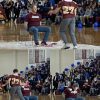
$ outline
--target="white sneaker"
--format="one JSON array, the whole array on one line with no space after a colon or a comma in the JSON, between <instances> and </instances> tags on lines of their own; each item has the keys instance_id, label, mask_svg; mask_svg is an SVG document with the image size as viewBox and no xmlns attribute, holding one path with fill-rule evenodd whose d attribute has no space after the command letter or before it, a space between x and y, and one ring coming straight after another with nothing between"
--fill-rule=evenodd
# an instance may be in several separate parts
<instances>
[{"instance_id":1,"label":"white sneaker","mask_svg":"<svg viewBox=\"0 0 100 100\"><path fill-rule=\"evenodd\" d=\"M100 93L98 96L100 97Z\"/></svg>"},{"instance_id":2,"label":"white sneaker","mask_svg":"<svg viewBox=\"0 0 100 100\"><path fill-rule=\"evenodd\" d=\"M73 47L73 49L77 49L78 48L77 45Z\"/></svg>"}]
</instances>

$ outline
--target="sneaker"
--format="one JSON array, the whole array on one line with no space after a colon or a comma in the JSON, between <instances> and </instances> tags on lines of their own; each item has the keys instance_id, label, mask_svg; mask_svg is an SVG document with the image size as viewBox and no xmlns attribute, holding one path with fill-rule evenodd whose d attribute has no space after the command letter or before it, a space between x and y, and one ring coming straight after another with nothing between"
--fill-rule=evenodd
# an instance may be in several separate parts
<instances>
[{"instance_id":1,"label":"sneaker","mask_svg":"<svg viewBox=\"0 0 100 100\"><path fill-rule=\"evenodd\" d=\"M39 42L35 42L35 45L38 46L39 46Z\"/></svg>"},{"instance_id":2,"label":"sneaker","mask_svg":"<svg viewBox=\"0 0 100 100\"><path fill-rule=\"evenodd\" d=\"M77 49L78 48L77 45L73 47L73 49Z\"/></svg>"},{"instance_id":3,"label":"sneaker","mask_svg":"<svg viewBox=\"0 0 100 100\"><path fill-rule=\"evenodd\" d=\"M100 97L100 93L98 96Z\"/></svg>"},{"instance_id":4,"label":"sneaker","mask_svg":"<svg viewBox=\"0 0 100 100\"><path fill-rule=\"evenodd\" d=\"M47 43L44 41L42 41L41 44L43 46L47 46Z\"/></svg>"},{"instance_id":5,"label":"sneaker","mask_svg":"<svg viewBox=\"0 0 100 100\"><path fill-rule=\"evenodd\" d=\"M66 43L63 47L63 49L69 49L71 47L67 44Z\"/></svg>"}]
</instances>

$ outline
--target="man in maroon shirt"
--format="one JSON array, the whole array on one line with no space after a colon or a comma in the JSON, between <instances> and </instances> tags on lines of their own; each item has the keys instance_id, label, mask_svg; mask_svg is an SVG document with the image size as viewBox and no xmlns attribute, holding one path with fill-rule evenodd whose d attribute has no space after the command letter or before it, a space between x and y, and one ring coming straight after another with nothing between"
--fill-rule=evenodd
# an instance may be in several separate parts
<instances>
[{"instance_id":1,"label":"man in maroon shirt","mask_svg":"<svg viewBox=\"0 0 100 100\"><path fill-rule=\"evenodd\" d=\"M22 92L25 99L26 100L38 100L38 97L36 96L30 95L32 94L31 91L31 85L30 87L29 83L27 79L26 81L22 83L22 89L23 87Z\"/></svg>"},{"instance_id":2,"label":"man in maroon shirt","mask_svg":"<svg viewBox=\"0 0 100 100\"><path fill-rule=\"evenodd\" d=\"M47 43L46 43L48 39L49 35L51 32L51 28L50 27L41 25L42 18L41 17L37 12L37 6L33 5L32 10L28 15L27 13L27 17L26 15L25 19L28 23L28 31L32 34L33 34L35 44L38 45L39 45L38 38L39 32L44 32L45 33L43 39L41 43L43 45L47 45Z\"/></svg>"},{"instance_id":3,"label":"man in maroon shirt","mask_svg":"<svg viewBox=\"0 0 100 100\"><path fill-rule=\"evenodd\" d=\"M22 94L20 83L21 85L21 81L22 79L18 74L18 69L14 69L13 72L12 76L11 74L10 76L9 74L8 81L10 87L10 91L9 89L10 93L10 100L14 100L15 98L14 96L17 92L17 94L20 99L21 100L25 100Z\"/></svg>"},{"instance_id":4,"label":"man in maroon shirt","mask_svg":"<svg viewBox=\"0 0 100 100\"><path fill-rule=\"evenodd\" d=\"M1 5L0 6L0 20L6 20L6 18L5 11Z\"/></svg>"},{"instance_id":5,"label":"man in maroon shirt","mask_svg":"<svg viewBox=\"0 0 100 100\"><path fill-rule=\"evenodd\" d=\"M72 81L71 86L67 87L64 91L65 95L65 100L86 100L80 96L79 97L80 91L80 90L77 83L73 83Z\"/></svg>"},{"instance_id":6,"label":"man in maroon shirt","mask_svg":"<svg viewBox=\"0 0 100 100\"><path fill-rule=\"evenodd\" d=\"M49 11L50 16L51 14L55 14L59 12L60 11L62 11L62 17L63 15L62 21L60 27L60 35L64 43L65 43L64 48L64 49L68 49L71 47L69 46L68 45L67 38L66 37L66 33L65 35L67 26L69 29L69 31L73 45L75 49L77 48L77 44L75 34L75 17L76 13L77 5L73 0L63 0L58 3L58 7L54 10Z\"/></svg>"}]
</instances>

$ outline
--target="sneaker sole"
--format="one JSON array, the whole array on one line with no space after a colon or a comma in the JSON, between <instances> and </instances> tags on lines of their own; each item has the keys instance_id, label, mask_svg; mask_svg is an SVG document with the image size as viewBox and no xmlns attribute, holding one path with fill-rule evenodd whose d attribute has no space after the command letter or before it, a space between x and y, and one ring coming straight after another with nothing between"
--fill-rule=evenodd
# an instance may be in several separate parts
<instances>
[{"instance_id":1,"label":"sneaker sole","mask_svg":"<svg viewBox=\"0 0 100 100\"><path fill-rule=\"evenodd\" d=\"M63 49L70 49L70 47L66 47Z\"/></svg>"}]
</instances>

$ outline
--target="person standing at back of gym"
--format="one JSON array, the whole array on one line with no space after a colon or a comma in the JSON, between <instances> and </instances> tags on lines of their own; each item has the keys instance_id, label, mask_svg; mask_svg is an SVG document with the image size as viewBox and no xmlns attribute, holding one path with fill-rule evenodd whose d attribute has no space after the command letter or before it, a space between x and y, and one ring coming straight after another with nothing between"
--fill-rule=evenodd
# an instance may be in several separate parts
<instances>
[{"instance_id":1,"label":"person standing at back of gym","mask_svg":"<svg viewBox=\"0 0 100 100\"><path fill-rule=\"evenodd\" d=\"M9 89L10 95L10 100L14 100L15 99L14 95L17 94L20 99L21 100L25 100L22 94L21 86L20 86L22 78L20 77L18 73L18 69L14 69L13 72L13 74L9 75L8 78L8 82L10 86L10 91Z\"/></svg>"}]
</instances>

